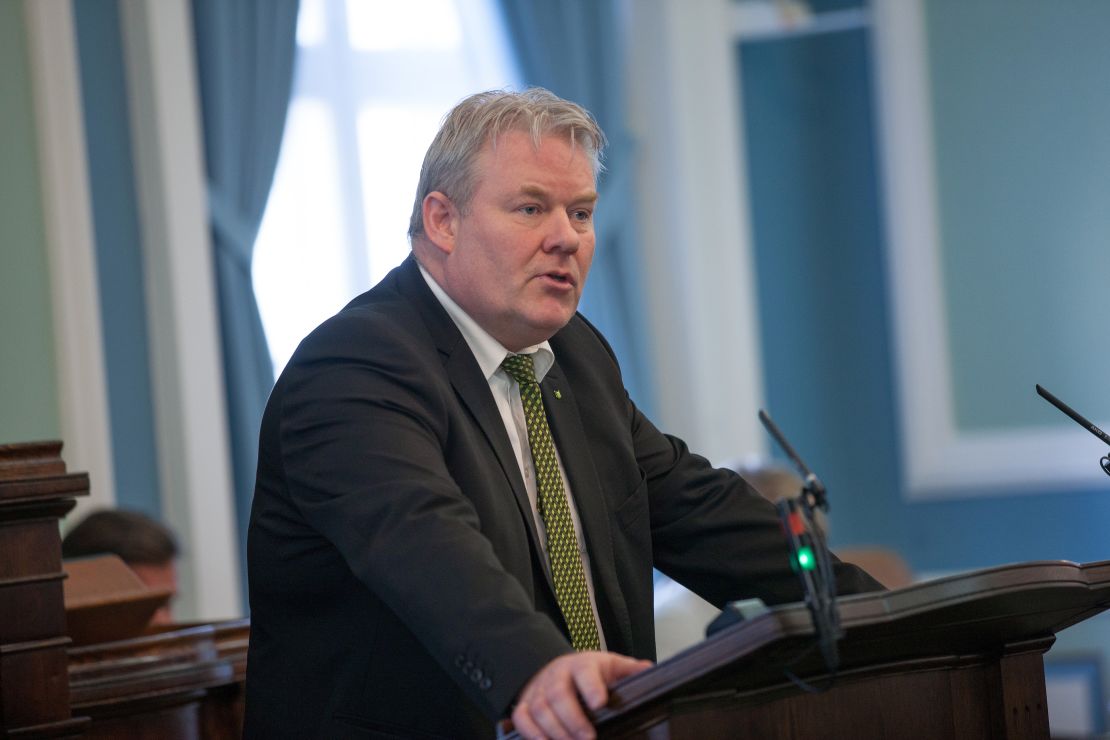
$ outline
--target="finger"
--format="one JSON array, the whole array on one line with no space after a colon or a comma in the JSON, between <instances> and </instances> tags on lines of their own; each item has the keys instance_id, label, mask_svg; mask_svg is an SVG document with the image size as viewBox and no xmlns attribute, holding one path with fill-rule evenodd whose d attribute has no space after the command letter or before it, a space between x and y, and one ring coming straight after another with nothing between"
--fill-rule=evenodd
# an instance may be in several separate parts
<instances>
[{"instance_id":1,"label":"finger","mask_svg":"<svg viewBox=\"0 0 1110 740\"><path fill-rule=\"evenodd\" d=\"M513 724L513 728L522 738L526 738L532 740L539 738L544 738L545 734L533 720L530 715L530 707L526 702L522 701L518 703L511 716Z\"/></svg>"},{"instance_id":2,"label":"finger","mask_svg":"<svg viewBox=\"0 0 1110 740\"><path fill-rule=\"evenodd\" d=\"M572 677L578 693L592 711L604 706L608 699L608 693L607 682L605 678L602 665L592 664L584 668L573 672Z\"/></svg>"},{"instance_id":3,"label":"finger","mask_svg":"<svg viewBox=\"0 0 1110 740\"><path fill-rule=\"evenodd\" d=\"M563 727L576 738L595 738L595 733L592 725L584 711L578 694L572 680L577 671L567 677L566 682L559 685L551 692L548 704Z\"/></svg>"},{"instance_id":4,"label":"finger","mask_svg":"<svg viewBox=\"0 0 1110 740\"><path fill-rule=\"evenodd\" d=\"M624 656L613 654L612 659L601 666L602 674L607 685L611 685L618 680L643 671L654 665L652 661L636 659Z\"/></svg>"},{"instance_id":5,"label":"finger","mask_svg":"<svg viewBox=\"0 0 1110 740\"><path fill-rule=\"evenodd\" d=\"M652 661L634 659L619 655L611 654L608 659L599 665L597 673L576 673L574 677L579 692L591 710L597 710L607 703L609 695L608 687L627 676L636 674L652 666Z\"/></svg>"},{"instance_id":6,"label":"finger","mask_svg":"<svg viewBox=\"0 0 1110 740\"><path fill-rule=\"evenodd\" d=\"M540 699L529 704L530 717L540 729L542 737L557 738L566 738L571 737L571 730L563 723L562 719L547 701Z\"/></svg>"}]
</instances>

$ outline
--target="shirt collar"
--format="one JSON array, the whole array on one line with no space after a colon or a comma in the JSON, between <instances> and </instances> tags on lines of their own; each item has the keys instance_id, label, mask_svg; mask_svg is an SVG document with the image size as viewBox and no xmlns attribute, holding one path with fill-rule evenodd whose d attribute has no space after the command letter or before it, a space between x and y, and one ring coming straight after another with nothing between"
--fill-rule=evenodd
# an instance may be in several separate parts
<instances>
[{"instance_id":1,"label":"shirt collar","mask_svg":"<svg viewBox=\"0 0 1110 740\"><path fill-rule=\"evenodd\" d=\"M420 272L431 291L456 325L475 357L487 382L500 370L500 365L508 354L532 354L537 381L541 381L554 364L554 356L549 341L527 347L516 353L512 353L486 331L454 301L425 269L418 261Z\"/></svg>"}]
</instances>

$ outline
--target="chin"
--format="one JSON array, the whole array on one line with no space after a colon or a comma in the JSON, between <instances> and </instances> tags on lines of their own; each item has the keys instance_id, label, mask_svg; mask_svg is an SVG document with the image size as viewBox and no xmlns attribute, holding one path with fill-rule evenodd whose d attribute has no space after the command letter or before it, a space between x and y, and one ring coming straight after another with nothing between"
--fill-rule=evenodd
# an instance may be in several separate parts
<instances>
[{"instance_id":1,"label":"chin","mask_svg":"<svg viewBox=\"0 0 1110 740\"><path fill-rule=\"evenodd\" d=\"M551 317L547 320L542 322L538 322L537 326L542 326L546 332L548 338L566 326L574 316L574 311L562 313L556 316Z\"/></svg>"},{"instance_id":2,"label":"chin","mask_svg":"<svg viewBox=\"0 0 1110 740\"><path fill-rule=\"evenodd\" d=\"M523 348L537 345L550 339L569 322L569 318L560 322L531 322L526 330L522 331L515 336L515 348L509 344L505 344L506 349L517 351Z\"/></svg>"},{"instance_id":3,"label":"chin","mask_svg":"<svg viewBox=\"0 0 1110 740\"><path fill-rule=\"evenodd\" d=\"M504 326L516 330L510 333L521 346L533 346L549 339L568 324L575 314L575 308L561 303L557 305L549 304L541 307L533 304L531 312L520 312L516 314L512 322Z\"/></svg>"}]
</instances>

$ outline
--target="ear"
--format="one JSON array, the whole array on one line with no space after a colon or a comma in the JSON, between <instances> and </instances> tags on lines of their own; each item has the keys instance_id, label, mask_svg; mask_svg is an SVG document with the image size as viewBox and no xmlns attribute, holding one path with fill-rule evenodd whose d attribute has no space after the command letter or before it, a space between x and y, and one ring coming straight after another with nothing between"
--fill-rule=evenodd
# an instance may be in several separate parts
<instances>
[{"instance_id":1,"label":"ear","mask_svg":"<svg viewBox=\"0 0 1110 740\"><path fill-rule=\"evenodd\" d=\"M449 254L453 251L460 217L459 211L449 197L438 191L433 191L424 198L422 205L424 232L430 242L445 254Z\"/></svg>"}]
</instances>

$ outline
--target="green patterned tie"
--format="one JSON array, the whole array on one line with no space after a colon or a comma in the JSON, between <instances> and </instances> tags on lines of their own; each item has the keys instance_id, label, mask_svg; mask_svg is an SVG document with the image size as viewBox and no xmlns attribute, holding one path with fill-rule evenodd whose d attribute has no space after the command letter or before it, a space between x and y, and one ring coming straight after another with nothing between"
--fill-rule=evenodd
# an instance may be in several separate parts
<instances>
[{"instance_id":1,"label":"green patterned tie","mask_svg":"<svg viewBox=\"0 0 1110 740\"><path fill-rule=\"evenodd\" d=\"M567 497L564 489L551 434L542 401L540 386L536 379L532 355L509 355L501 366L519 385L527 426L529 442L538 483L538 508L546 530L548 555L558 604L570 631L572 646L579 651L600 649L600 641L591 606L587 584Z\"/></svg>"}]
</instances>

